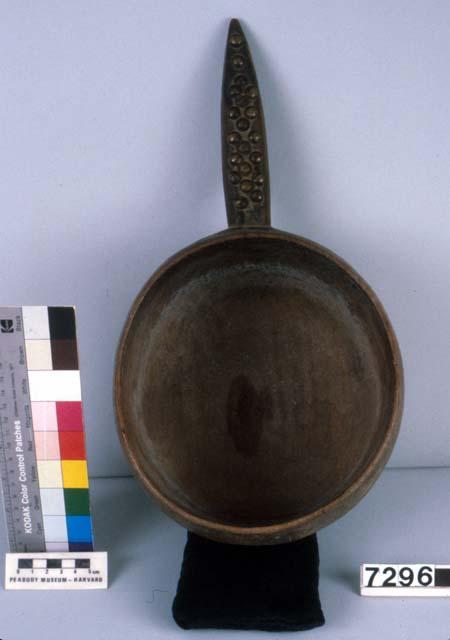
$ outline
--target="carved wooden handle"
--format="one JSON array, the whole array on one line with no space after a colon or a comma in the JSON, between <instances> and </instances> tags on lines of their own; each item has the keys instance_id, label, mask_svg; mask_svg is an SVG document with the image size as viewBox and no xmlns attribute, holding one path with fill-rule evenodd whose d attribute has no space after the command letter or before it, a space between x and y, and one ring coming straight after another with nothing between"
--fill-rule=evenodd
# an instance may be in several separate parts
<instances>
[{"instance_id":1,"label":"carved wooden handle","mask_svg":"<svg viewBox=\"0 0 450 640\"><path fill-rule=\"evenodd\" d=\"M255 72L248 44L238 20L232 19L230 24L225 55L222 94L222 158L225 199L229 226L270 226L270 203L269 176L266 139L263 111Z\"/></svg>"}]
</instances>

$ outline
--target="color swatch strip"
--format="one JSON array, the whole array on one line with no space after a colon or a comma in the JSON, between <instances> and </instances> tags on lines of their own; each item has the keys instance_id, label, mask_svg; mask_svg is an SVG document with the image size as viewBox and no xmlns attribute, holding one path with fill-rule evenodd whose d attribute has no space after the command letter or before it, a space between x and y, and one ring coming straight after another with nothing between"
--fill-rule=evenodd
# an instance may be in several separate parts
<instances>
[{"instance_id":1,"label":"color swatch strip","mask_svg":"<svg viewBox=\"0 0 450 640\"><path fill-rule=\"evenodd\" d=\"M75 312L73 307L28 306L22 308L25 343L33 426L46 546L46 551L93 551L93 539L89 500L89 487L83 421L80 378L76 337Z\"/></svg>"}]
</instances>

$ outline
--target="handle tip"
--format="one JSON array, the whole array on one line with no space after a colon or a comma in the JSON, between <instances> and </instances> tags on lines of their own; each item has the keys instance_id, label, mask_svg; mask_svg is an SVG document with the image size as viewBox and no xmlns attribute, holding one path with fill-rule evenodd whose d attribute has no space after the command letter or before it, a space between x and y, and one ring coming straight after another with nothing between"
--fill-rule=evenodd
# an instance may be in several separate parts
<instances>
[{"instance_id":1,"label":"handle tip","mask_svg":"<svg viewBox=\"0 0 450 640\"><path fill-rule=\"evenodd\" d=\"M241 45L247 45L246 38L239 20L236 18L230 19L228 34L228 47L233 48L239 47Z\"/></svg>"},{"instance_id":2,"label":"handle tip","mask_svg":"<svg viewBox=\"0 0 450 640\"><path fill-rule=\"evenodd\" d=\"M234 29L241 31L243 31L242 30L239 19L235 18L233 18L230 20L229 29L230 31Z\"/></svg>"}]
</instances>

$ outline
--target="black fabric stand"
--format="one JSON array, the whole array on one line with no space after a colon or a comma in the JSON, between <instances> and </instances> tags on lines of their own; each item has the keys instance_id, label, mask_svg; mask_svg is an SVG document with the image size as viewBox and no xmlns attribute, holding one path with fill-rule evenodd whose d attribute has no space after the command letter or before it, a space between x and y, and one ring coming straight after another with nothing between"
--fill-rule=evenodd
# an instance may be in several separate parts
<instances>
[{"instance_id":1,"label":"black fabric stand","mask_svg":"<svg viewBox=\"0 0 450 640\"><path fill-rule=\"evenodd\" d=\"M319 570L319 555L316 534L292 543L270 546L248 546L221 544L189 532L177 591L172 610L176 623L184 629L198 629L205 628L276 631L300 631L323 625L325 621L322 611L318 592Z\"/></svg>"}]
</instances>

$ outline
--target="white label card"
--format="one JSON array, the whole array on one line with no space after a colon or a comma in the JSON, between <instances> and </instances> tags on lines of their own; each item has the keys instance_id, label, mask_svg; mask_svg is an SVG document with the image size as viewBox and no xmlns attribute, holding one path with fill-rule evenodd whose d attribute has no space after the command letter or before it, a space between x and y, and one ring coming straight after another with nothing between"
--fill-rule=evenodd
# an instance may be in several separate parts
<instances>
[{"instance_id":1,"label":"white label card","mask_svg":"<svg viewBox=\"0 0 450 640\"><path fill-rule=\"evenodd\" d=\"M108 589L107 552L37 552L35 553L7 553L5 557L5 589L12 590L31 590L56 589L60 590L75 589Z\"/></svg>"},{"instance_id":2,"label":"white label card","mask_svg":"<svg viewBox=\"0 0 450 640\"><path fill-rule=\"evenodd\" d=\"M368 596L430 596L435 597L450 596L450 565L418 564L378 564L374 563L361 565L360 581L361 595Z\"/></svg>"}]
</instances>

